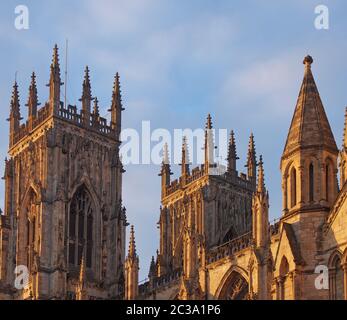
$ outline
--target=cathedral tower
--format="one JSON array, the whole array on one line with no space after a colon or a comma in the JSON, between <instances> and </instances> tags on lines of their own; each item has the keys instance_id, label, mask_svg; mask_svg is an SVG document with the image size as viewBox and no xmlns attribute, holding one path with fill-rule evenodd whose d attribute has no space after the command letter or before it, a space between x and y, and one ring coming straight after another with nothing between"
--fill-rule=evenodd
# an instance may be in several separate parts
<instances>
[{"instance_id":1,"label":"cathedral tower","mask_svg":"<svg viewBox=\"0 0 347 320\"><path fill-rule=\"evenodd\" d=\"M310 284L314 284L316 275L313 270L322 262L317 258L322 247L322 227L336 198L338 190L337 181L337 162L338 150L317 88L312 74L311 67L313 60L311 56L306 56L303 62L305 67L303 80L281 160L283 204L283 215L281 219L281 242L289 241L291 252L278 251L275 263L279 274L276 279L277 283L277 298L282 299L290 295L292 299L310 298L314 294ZM290 292L286 288L287 280L292 283L294 289ZM292 276L290 281L288 278L288 274Z\"/></svg>"},{"instance_id":2,"label":"cathedral tower","mask_svg":"<svg viewBox=\"0 0 347 320\"><path fill-rule=\"evenodd\" d=\"M337 159L338 151L334 137L332 132L317 88L311 71L312 57L306 56L304 60L305 69L304 73L304 77L284 149L281 160L282 181L283 195L283 211L285 215L297 212L315 210L319 210L328 211L336 197L338 189L336 176L337 172Z\"/></svg>"},{"instance_id":3,"label":"cathedral tower","mask_svg":"<svg viewBox=\"0 0 347 320\"><path fill-rule=\"evenodd\" d=\"M6 189L4 214L1 218L0 231L0 280L12 288L15 276L14 271L16 266L25 266L29 275L29 282L25 287L15 291L17 299L59 299L74 298L78 287L83 288L83 297L88 298L116 298L123 294L124 281L123 265L124 261L126 217L122 201L122 177L123 169L119 156L119 141L121 101L118 74L112 96L112 113L118 115L111 118L116 122L109 124L105 118L100 117L97 98L94 102L94 109L91 114L91 87L88 68L86 68L83 86L81 112L75 105L64 105L60 98L60 70L57 47L55 45L50 69L49 100L39 110L35 73L32 74L28 100L28 120L21 124L18 84L14 84L10 107L10 139L9 152L10 158L6 160L5 179ZM83 260L83 285L78 281Z\"/></svg>"}]
</instances>

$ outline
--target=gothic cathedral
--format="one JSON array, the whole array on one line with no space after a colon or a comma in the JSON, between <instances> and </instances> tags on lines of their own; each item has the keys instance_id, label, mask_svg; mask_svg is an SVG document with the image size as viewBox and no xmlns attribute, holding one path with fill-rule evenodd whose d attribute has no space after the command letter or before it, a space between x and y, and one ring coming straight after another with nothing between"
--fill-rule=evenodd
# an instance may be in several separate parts
<instances>
[{"instance_id":1,"label":"gothic cathedral","mask_svg":"<svg viewBox=\"0 0 347 320\"><path fill-rule=\"evenodd\" d=\"M27 104L29 117L22 123L17 82L14 86L10 107L9 157L5 167L5 208L0 220L0 299L177 299L230 300L347 299L347 107L342 148L338 149L311 70L313 59L309 56L304 57L304 76L280 162L283 207L280 219L274 223L269 223L269 193L266 187L262 155L257 157L254 136L250 134L245 174L238 171L236 145L234 131L230 135L226 170L221 170L214 158L214 140L212 118L208 115L205 127L204 164L192 169L189 163L187 140L183 139L180 177L173 181L167 145L163 151L163 160L160 172L161 184L161 204L159 216L160 241L156 256L152 258L147 280L140 283L138 274L140 263L135 244L135 229L131 226L128 253L125 257L125 231L128 224L122 200L122 175L124 170L119 156L122 108L119 75L115 76L110 112L111 122L100 116L97 97L92 97L88 66L85 70L81 100L82 110L61 101L61 81L57 47L55 46L50 71L49 100L39 109L35 74L32 75Z\"/></svg>"}]
</instances>

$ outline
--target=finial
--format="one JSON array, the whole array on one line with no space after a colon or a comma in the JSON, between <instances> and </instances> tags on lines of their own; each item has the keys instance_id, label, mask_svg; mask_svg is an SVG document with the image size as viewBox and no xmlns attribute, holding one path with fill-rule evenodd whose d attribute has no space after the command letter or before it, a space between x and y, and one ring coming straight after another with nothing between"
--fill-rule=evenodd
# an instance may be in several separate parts
<instances>
[{"instance_id":1,"label":"finial","mask_svg":"<svg viewBox=\"0 0 347 320\"><path fill-rule=\"evenodd\" d=\"M58 48L57 44L55 44L53 50L53 54L52 63L51 67L59 67L59 57Z\"/></svg>"},{"instance_id":2,"label":"finial","mask_svg":"<svg viewBox=\"0 0 347 320\"><path fill-rule=\"evenodd\" d=\"M96 96L94 99L94 102L93 111L94 115L100 116L99 115L99 109L98 100Z\"/></svg>"},{"instance_id":3,"label":"finial","mask_svg":"<svg viewBox=\"0 0 347 320\"><path fill-rule=\"evenodd\" d=\"M131 225L130 236L129 243L129 247L128 256L131 257L136 257L136 251L135 238L134 225Z\"/></svg>"},{"instance_id":4,"label":"finial","mask_svg":"<svg viewBox=\"0 0 347 320\"><path fill-rule=\"evenodd\" d=\"M207 119L206 125L206 129L212 129L212 119L210 114L208 114Z\"/></svg>"},{"instance_id":5,"label":"finial","mask_svg":"<svg viewBox=\"0 0 347 320\"><path fill-rule=\"evenodd\" d=\"M305 57L303 61L303 64L307 65L305 66L310 66L313 62L313 58L309 55L305 56Z\"/></svg>"},{"instance_id":6,"label":"finial","mask_svg":"<svg viewBox=\"0 0 347 320\"><path fill-rule=\"evenodd\" d=\"M183 163L183 160L186 165L189 164L189 154L188 149L187 140L186 136L183 137L182 146L182 161Z\"/></svg>"},{"instance_id":7,"label":"finial","mask_svg":"<svg viewBox=\"0 0 347 320\"><path fill-rule=\"evenodd\" d=\"M167 141L164 145L163 150L163 164L167 164L171 163L169 161L169 157L168 146Z\"/></svg>"},{"instance_id":8,"label":"finial","mask_svg":"<svg viewBox=\"0 0 347 320\"><path fill-rule=\"evenodd\" d=\"M27 106L29 107L29 116L37 115L36 114L37 110L37 106L41 105L38 102L37 92L36 81L36 77L35 72L32 72L31 78L31 82L29 88L29 92L28 101L26 105Z\"/></svg>"},{"instance_id":9,"label":"finial","mask_svg":"<svg viewBox=\"0 0 347 320\"><path fill-rule=\"evenodd\" d=\"M13 88L10 105L10 112L15 119L22 120L21 116L20 115L20 103L19 98L18 85L16 81L15 80L13 87Z\"/></svg>"},{"instance_id":10,"label":"finial","mask_svg":"<svg viewBox=\"0 0 347 320\"><path fill-rule=\"evenodd\" d=\"M263 163L262 156L261 154L259 158L258 169L258 182L257 191L260 192L264 192L265 190L264 174Z\"/></svg>"}]
</instances>

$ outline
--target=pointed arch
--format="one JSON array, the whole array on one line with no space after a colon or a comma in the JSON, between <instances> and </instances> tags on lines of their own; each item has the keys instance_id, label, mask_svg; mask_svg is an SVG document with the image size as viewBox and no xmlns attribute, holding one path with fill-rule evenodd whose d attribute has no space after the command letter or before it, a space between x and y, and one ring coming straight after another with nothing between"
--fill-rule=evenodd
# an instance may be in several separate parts
<instances>
[{"instance_id":1,"label":"pointed arch","mask_svg":"<svg viewBox=\"0 0 347 320\"><path fill-rule=\"evenodd\" d=\"M35 256L38 250L38 246L37 242L38 238L38 228L37 228L40 218L40 199L36 189L34 185L30 184L25 193L24 196L19 214L20 214L20 219L18 219L19 228L18 241L18 251L20 263L26 265L30 271L33 267Z\"/></svg>"},{"instance_id":2,"label":"pointed arch","mask_svg":"<svg viewBox=\"0 0 347 320\"><path fill-rule=\"evenodd\" d=\"M284 255L281 260L279 272L281 277L282 276L283 277L287 275L289 271L289 264L287 259Z\"/></svg>"},{"instance_id":3,"label":"pointed arch","mask_svg":"<svg viewBox=\"0 0 347 320\"><path fill-rule=\"evenodd\" d=\"M335 199L334 199L336 195L337 190L336 181L336 176L335 172L336 170L336 166L330 156L325 159L325 172L324 170L325 175L324 180L325 178L325 198L328 203L332 203Z\"/></svg>"},{"instance_id":4,"label":"pointed arch","mask_svg":"<svg viewBox=\"0 0 347 320\"><path fill-rule=\"evenodd\" d=\"M297 172L295 167L292 167L291 171L290 172L290 186L291 200L290 198L291 203L291 207L294 207L297 203Z\"/></svg>"},{"instance_id":5,"label":"pointed arch","mask_svg":"<svg viewBox=\"0 0 347 320\"><path fill-rule=\"evenodd\" d=\"M330 255L329 262L328 262L330 278L329 276L329 291L330 299L335 300L343 300L344 298L344 272L342 266L343 262L342 261L343 257L340 251L336 250Z\"/></svg>"},{"instance_id":6,"label":"pointed arch","mask_svg":"<svg viewBox=\"0 0 347 320\"><path fill-rule=\"evenodd\" d=\"M238 266L232 266L224 275L215 295L216 299L223 300L243 300L248 299L249 295L249 277L247 272L242 268Z\"/></svg>"},{"instance_id":7,"label":"pointed arch","mask_svg":"<svg viewBox=\"0 0 347 320\"><path fill-rule=\"evenodd\" d=\"M77 189L72 197L69 206L67 221L68 223L68 232L67 236L68 240L68 262L70 266L78 267L81 263L82 257L83 255L85 259L87 268L92 268L94 263L93 255L95 240L95 228L94 223L96 216L96 204L89 190L85 184L81 184Z\"/></svg>"},{"instance_id":8,"label":"pointed arch","mask_svg":"<svg viewBox=\"0 0 347 320\"><path fill-rule=\"evenodd\" d=\"M293 295L292 288L292 283L289 274L289 266L288 259L283 254L281 261L279 269L279 274L280 276L277 291L278 289L278 298L281 300L286 300L291 299Z\"/></svg>"},{"instance_id":9,"label":"pointed arch","mask_svg":"<svg viewBox=\"0 0 347 320\"><path fill-rule=\"evenodd\" d=\"M312 202L313 202L315 197L314 196L314 188L315 182L314 184L315 178L314 180L315 171L313 162L310 162L309 167L309 201Z\"/></svg>"}]
</instances>

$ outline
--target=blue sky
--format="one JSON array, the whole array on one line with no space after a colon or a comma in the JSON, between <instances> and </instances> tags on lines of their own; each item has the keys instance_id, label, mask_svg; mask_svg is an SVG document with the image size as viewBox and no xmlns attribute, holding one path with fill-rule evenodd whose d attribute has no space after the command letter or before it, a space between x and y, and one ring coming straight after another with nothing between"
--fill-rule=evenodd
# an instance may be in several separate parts
<instances>
[{"instance_id":1,"label":"blue sky","mask_svg":"<svg viewBox=\"0 0 347 320\"><path fill-rule=\"evenodd\" d=\"M272 219L281 216L281 185L279 163L303 74L302 60L307 53L314 57L313 72L338 145L341 145L345 106L347 102L346 21L347 9L344 0L326 1L301 0L283 1L270 0L264 1L196 1L133 0L129 1L36 1L0 1L0 26L1 60L0 85L1 106L0 111L1 159L5 159L8 143L8 124L5 120L8 116L11 90L16 70L20 92L22 111L24 115L31 71L36 70L40 102L44 102L48 96L47 84L53 44L57 43L63 53L66 38L69 38L68 83L68 103L77 104L81 94L84 65L90 66L93 95L98 97L103 115L110 105L113 77L116 71L120 72L125 110L123 128L140 128L142 120L150 120L152 129L199 128L204 125L207 112L211 113L215 128L234 129L236 134L239 170L243 171L249 134L253 130L258 155L263 153L266 181L270 194L270 215ZM140 278L146 277L151 255L154 255L159 243L157 225L160 202L160 179L157 174L161 168L154 165L129 165L124 176L123 195L129 222L135 225L136 237L141 267ZM330 30L317 30L314 26L314 8L320 4L328 5L330 16ZM14 7L23 3L29 7L29 30L16 30L14 26ZM3 207L4 183L0 181L0 207ZM3 161L0 161L0 171L3 172Z\"/></svg>"}]
</instances>

